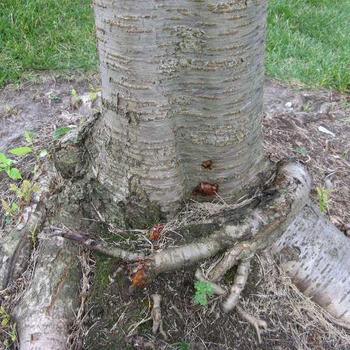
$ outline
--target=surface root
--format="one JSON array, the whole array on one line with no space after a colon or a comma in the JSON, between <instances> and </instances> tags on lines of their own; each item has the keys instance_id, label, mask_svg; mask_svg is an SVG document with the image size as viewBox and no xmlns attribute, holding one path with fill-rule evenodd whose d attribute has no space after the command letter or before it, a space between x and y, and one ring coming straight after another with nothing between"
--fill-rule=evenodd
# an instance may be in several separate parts
<instances>
[{"instance_id":1,"label":"surface root","mask_svg":"<svg viewBox=\"0 0 350 350\"><path fill-rule=\"evenodd\" d=\"M240 296L246 285L249 273L250 267L250 262L251 258L241 261L236 272L233 285L231 286L229 295L222 305L224 312L229 312L234 309L237 305L239 301Z\"/></svg>"},{"instance_id":2,"label":"surface root","mask_svg":"<svg viewBox=\"0 0 350 350\"><path fill-rule=\"evenodd\" d=\"M236 306L236 309L238 313L240 316L241 317L249 323L255 328L257 335L259 344L263 343L262 342L261 335L261 330L267 330L267 323L263 320L259 319L254 316L249 314L245 311L239 306Z\"/></svg>"}]
</instances>

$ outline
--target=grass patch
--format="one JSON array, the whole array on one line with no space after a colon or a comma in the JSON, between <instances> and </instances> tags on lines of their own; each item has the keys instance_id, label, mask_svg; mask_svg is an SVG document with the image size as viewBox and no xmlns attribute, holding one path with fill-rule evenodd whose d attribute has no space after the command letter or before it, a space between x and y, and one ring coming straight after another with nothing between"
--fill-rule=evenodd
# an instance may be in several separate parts
<instances>
[{"instance_id":1,"label":"grass patch","mask_svg":"<svg viewBox=\"0 0 350 350\"><path fill-rule=\"evenodd\" d=\"M95 69L97 60L91 0L0 0L0 87L9 82L15 82L31 71L36 70Z\"/></svg>"},{"instance_id":2,"label":"grass patch","mask_svg":"<svg viewBox=\"0 0 350 350\"><path fill-rule=\"evenodd\" d=\"M342 91L350 91L350 0L269 0L267 57L267 71L268 75L281 80L302 83L309 86L333 88ZM41 70L57 70L74 69L97 70L97 59L91 0L0 0L0 86L20 79L29 72Z\"/></svg>"},{"instance_id":3,"label":"grass patch","mask_svg":"<svg viewBox=\"0 0 350 350\"><path fill-rule=\"evenodd\" d=\"M298 81L311 86L332 88L342 91L350 91L350 0L270 0L269 5L267 57L267 73L271 76L286 81Z\"/></svg>"}]
</instances>

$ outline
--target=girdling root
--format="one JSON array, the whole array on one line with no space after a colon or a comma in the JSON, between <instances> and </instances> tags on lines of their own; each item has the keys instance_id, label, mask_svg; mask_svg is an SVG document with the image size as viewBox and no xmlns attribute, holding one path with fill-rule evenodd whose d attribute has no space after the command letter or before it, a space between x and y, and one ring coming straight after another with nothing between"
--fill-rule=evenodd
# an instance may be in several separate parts
<instances>
[{"instance_id":1,"label":"girdling root","mask_svg":"<svg viewBox=\"0 0 350 350\"><path fill-rule=\"evenodd\" d=\"M225 313L236 309L239 315L255 328L260 343L261 339L260 331L266 328L266 323L248 314L238 306L240 296L247 282L250 266L250 262L255 253L266 248L277 240L296 215L308 202L311 185L311 179L303 167L297 163L286 162L278 165L276 177L270 186L261 193L259 200L255 208L246 208L240 219L232 219L235 210L230 211L226 206L224 213L216 213L214 218L206 219L205 224L215 222L221 222L221 227L204 238L181 246L168 248L158 251L148 253L144 251L137 252L125 250L115 246L111 246L105 242L93 239L85 233L56 229L55 235L59 235L77 242L91 249L128 262L137 267L138 278L132 277L133 284L142 287L153 279L160 273L178 269L191 264L195 264L219 254L223 256L204 273L198 269L195 277L210 284L213 288L215 294L221 295L223 299L222 308ZM161 297L157 294L152 296L154 306L152 311L153 325L153 333L159 332L165 337L166 335L163 330L160 308ZM217 283L234 265L238 265L233 284L228 292Z\"/></svg>"}]
</instances>

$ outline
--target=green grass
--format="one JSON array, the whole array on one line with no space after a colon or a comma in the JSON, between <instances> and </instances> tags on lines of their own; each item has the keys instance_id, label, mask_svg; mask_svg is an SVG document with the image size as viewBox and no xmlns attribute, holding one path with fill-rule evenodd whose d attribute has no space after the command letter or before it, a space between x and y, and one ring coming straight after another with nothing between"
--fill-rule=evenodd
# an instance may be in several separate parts
<instances>
[{"instance_id":1,"label":"green grass","mask_svg":"<svg viewBox=\"0 0 350 350\"><path fill-rule=\"evenodd\" d=\"M91 4L92 0L0 0L0 86L19 79L29 72L34 70L95 69L97 60Z\"/></svg>"},{"instance_id":2,"label":"green grass","mask_svg":"<svg viewBox=\"0 0 350 350\"><path fill-rule=\"evenodd\" d=\"M267 57L267 71L268 75L281 80L303 83L310 86L332 88L342 91L350 91L350 0L269 0L269 7ZM0 0L0 86L21 79L30 72L40 70L55 70L74 69L97 70L97 62L91 0Z\"/></svg>"},{"instance_id":3,"label":"green grass","mask_svg":"<svg viewBox=\"0 0 350 350\"><path fill-rule=\"evenodd\" d=\"M332 88L342 91L350 91L350 0L270 0L269 7L267 57L267 73L271 76L286 81L298 81L310 86Z\"/></svg>"}]
</instances>

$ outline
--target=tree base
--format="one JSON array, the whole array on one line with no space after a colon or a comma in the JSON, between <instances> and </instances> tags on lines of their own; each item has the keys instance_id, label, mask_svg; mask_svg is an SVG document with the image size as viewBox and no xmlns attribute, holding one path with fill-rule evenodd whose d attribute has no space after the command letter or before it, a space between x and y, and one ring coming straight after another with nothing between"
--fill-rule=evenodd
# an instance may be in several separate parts
<instances>
[{"instance_id":1,"label":"tree base","mask_svg":"<svg viewBox=\"0 0 350 350\"><path fill-rule=\"evenodd\" d=\"M59 157L61 175L69 174L68 186L62 188L54 202L57 206L46 221L47 231L43 231L39 237L38 262L33 274L33 279L20 301L15 310L22 349L46 348L55 349L63 349L68 338L69 326L74 320L74 311L77 307L78 289L78 266L76 262L77 248L57 237L53 238L53 232L72 238L92 249L132 263L131 268L125 269L124 263L118 266L123 267L134 286L147 286L147 291L157 294L164 289L159 279L148 285L158 274L200 262L216 255L230 250L208 275L211 280L225 279L235 265L272 245L290 225L308 201L310 182L306 173L296 164L281 164L278 168L278 174L263 192L258 194L252 199L235 206L200 204L194 216L193 209L166 225L163 233L176 231L181 234L187 231L202 232L203 237L178 247L173 235L165 235L160 241L152 244L145 235L147 231L141 230L125 231L108 223L95 203L93 179L78 167L82 162L71 162L70 159L81 160L83 156L79 147L69 147L71 157L64 162L75 168L62 167L62 156ZM111 278L116 280L117 288L127 294L122 297L132 303L138 295L144 295L145 291L130 289L130 282L114 274L108 259L99 257L98 261L106 261L105 268L96 274L94 298L105 304L105 289ZM238 278L234 280L230 295L224 304L224 308L227 312L236 306L247 279L246 269L238 269ZM112 248L103 242L95 240L80 232L97 230L103 229L117 244ZM140 316L140 304L135 303L131 309L126 304L127 314L119 306L120 316L131 319L133 314L136 318ZM133 338L135 329L133 322L127 332L118 338L118 345ZM152 248L134 252L125 250L123 241L136 247L147 245ZM111 315L114 319L116 310L110 310L110 305L101 305L100 313ZM222 318L221 311L210 308L208 316L218 320ZM17 254L11 264L22 267L23 254ZM114 320L114 324L108 324L108 331L112 332L119 327L118 322ZM35 218L43 206L38 205L30 217ZM16 273L5 280L9 282L15 280L19 273L17 268ZM332 303L331 311L339 317L339 312ZM150 311L148 306L141 308L146 317ZM178 288L174 285L169 285L174 296ZM347 299L341 298L341 309L346 305ZM186 313L173 311L186 319ZM193 275L190 276L189 286L193 286ZM83 218L98 220L93 224ZM92 198L91 205L87 205L87 198ZM166 305L173 300L168 296ZM304 263L300 259L294 266ZM200 315L204 312L194 307ZM38 203L44 204L45 196ZM44 218L39 224L44 227ZM171 336L171 332L164 327L166 332ZM187 307L193 307L192 303L187 303ZM104 264L98 263L97 270ZM317 299L322 305L322 297ZM175 305L174 311L180 308ZM34 322L37 328L31 327ZM70 139L63 141L71 143Z\"/></svg>"}]
</instances>

